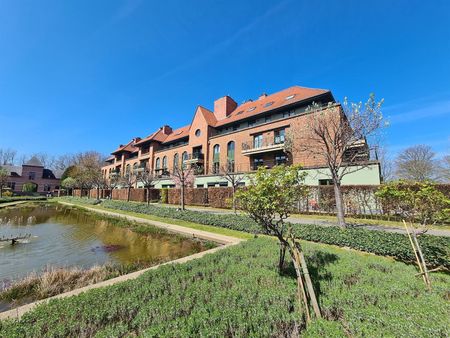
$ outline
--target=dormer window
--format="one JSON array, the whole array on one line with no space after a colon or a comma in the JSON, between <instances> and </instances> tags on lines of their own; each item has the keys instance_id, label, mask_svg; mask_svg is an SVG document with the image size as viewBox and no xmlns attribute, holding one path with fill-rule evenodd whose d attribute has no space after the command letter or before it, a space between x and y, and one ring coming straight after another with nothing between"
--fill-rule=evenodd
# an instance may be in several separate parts
<instances>
[{"instance_id":1,"label":"dormer window","mask_svg":"<svg viewBox=\"0 0 450 338\"><path fill-rule=\"evenodd\" d=\"M248 109L248 112L254 111L256 108L257 107L252 107Z\"/></svg>"},{"instance_id":2,"label":"dormer window","mask_svg":"<svg viewBox=\"0 0 450 338\"><path fill-rule=\"evenodd\" d=\"M235 115L240 115L245 111L240 111Z\"/></svg>"},{"instance_id":3,"label":"dormer window","mask_svg":"<svg viewBox=\"0 0 450 338\"><path fill-rule=\"evenodd\" d=\"M295 94L291 95L290 95L285 98L285 100L289 100L294 98L295 96Z\"/></svg>"},{"instance_id":4,"label":"dormer window","mask_svg":"<svg viewBox=\"0 0 450 338\"><path fill-rule=\"evenodd\" d=\"M270 102L268 102L265 104L264 105L265 108L270 106L275 102L272 101Z\"/></svg>"}]
</instances>

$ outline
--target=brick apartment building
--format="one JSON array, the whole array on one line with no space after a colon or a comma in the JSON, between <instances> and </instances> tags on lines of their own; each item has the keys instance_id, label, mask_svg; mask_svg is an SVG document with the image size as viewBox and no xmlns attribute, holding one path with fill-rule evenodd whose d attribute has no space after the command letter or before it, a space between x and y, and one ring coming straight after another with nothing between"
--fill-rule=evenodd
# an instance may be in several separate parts
<instances>
[{"instance_id":1,"label":"brick apartment building","mask_svg":"<svg viewBox=\"0 0 450 338\"><path fill-rule=\"evenodd\" d=\"M59 173L56 173L49 169L44 168L42 164L36 157L32 157L30 160L20 166L6 165L1 165L0 167L5 168L9 175L7 183L7 188L16 194L20 194L24 193L24 185L28 184L32 191L26 191L29 192L38 193L42 195L58 190L60 186L60 180Z\"/></svg>"},{"instance_id":2,"label":"brick apartment building","mask_svg":"<svg viewBox=\"0 0 450 338\"><path fill-rule=\"evenodd\" d=\"M135 138L126 144L118 147L107 160L102 172L105 178L145 168L153 170L160 178L155 187L173 187L174 183L169 176L175 166L181 164L196 166L194 187L227 186L227 182L219 173L224 164L229 164L238 173L249 173L261 166L271 167L277 164L301 164L308 173L306 183L312 185L329 184L328 176L323 173L325 166L320 160L299 152L287 155L284 145L287 131L300 125L307 113L306 109L314 102L320 104L336 103L331 91L295 86L270 95L262 94L257 100L249 100L239 105L228 95L215 100L213 111L201 106L196 108L192 121L189 125L176 129L166 125L144 138ZM344 178L343 184L380 184L379 162L373 161L363 169ZM370 159L366 153L365 160Z\"/></svg>"}]
</instances>

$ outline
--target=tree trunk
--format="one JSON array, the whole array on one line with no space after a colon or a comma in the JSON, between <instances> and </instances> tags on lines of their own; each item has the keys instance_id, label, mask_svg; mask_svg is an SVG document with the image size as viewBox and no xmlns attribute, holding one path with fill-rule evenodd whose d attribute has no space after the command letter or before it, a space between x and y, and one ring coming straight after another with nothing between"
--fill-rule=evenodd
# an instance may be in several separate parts
<instances>
[{"instance_id":1,"label":"tree trunk","mask_svg":"<svg viewBox=\"0 0 450 338\"><path fill-rule=\"evenodd\" d=\"M344 214L344 208L340 181L337 179L333 179L334 190L337 214L338 224L341 228L345 228L346 226Z\"/></svg>"},{"instance_id":2,"label":"tree trunk","mask_svg":"<svg viewBox=\"0 0 450 338\"><path fill-rule=\"evenodd\" d=\"M236 207L235 192L236 194L236 188L233 184L232 191L232 205L234 214L238 213L237 212ZM283 259L284 261L284 256Z\"/></svg>"},{"instance_id":3,"label":"tree trunk","mask_svg":"<svg viewBox=\"0 0 450 338\"><path fill-rule=\"evenodd\" d=\"M0 198L4 197L3 196L3 187L0 187Z\"/></svg>"},{"instance_id":4,"label":"tree trunk","mask_svg":"<svg viewBox=\"0 0 450 338\"><path fill-rule=\"evenodd\" d=\"M100 189L97 185L97 200L101 199L100 198Z\"/></svg>"},{"instance_id":5,"label":"tree trunk","mask_svg":"<svg viewBox=\"0 0 450 338\"><path fill-rule=\"evenodd\" d=\"M184 182L182 182L181 187L181 194L180 198L181 208L184 212L185 208L185 203L184 194L185 194L184 187L185 189L184 184Z\"/></svg>"},{"instance_id":6,"label":"tree trunk","mask_svg":"<svg viewBox=\"0 0 450 338\"><path fill-rule=\"evenodd\" d=\"M279 273L281 274L284 267L285 256L286 250L286 244L282 242L280 242L280 246L279 261L278 267L279 269Z\"/></svg>"},{"instance_id":7,"label":"tree trunk","mask_svg":"<svg viewBox=\"0 0 450 338\"><path fill-rule=\"evenodd\" d=\"M131 187L128 187L127 190L127 202L129 202L130 201L130 197Z\"/></svg>"},{"instance_id":8,"label":"tree trunk","mask_svg":"<svg viewBox=\"0 0 450 338\"><path fill-rule=\"evenodd\" d=\"M146 194L147 206L148 206L150 202L150 189L148 186L146 190Z\"/></svg>"}]
</instances>

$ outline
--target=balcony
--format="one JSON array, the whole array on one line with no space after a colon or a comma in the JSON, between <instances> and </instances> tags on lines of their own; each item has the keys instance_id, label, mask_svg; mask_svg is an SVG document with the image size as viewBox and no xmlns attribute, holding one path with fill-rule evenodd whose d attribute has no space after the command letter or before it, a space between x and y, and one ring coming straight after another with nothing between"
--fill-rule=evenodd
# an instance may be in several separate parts
<instances>
[{"instance_id":1,"label":"balcony","mask_svg":"<svg viewBox=\"0 0 450 338\"><path fill-rule=\"evenodd\" d=\"M156 169L155 170L155 176L157 176L159 178L169 178L170 176L170 174L167 168L158 168Z\"/></svg>"},{"instance_id":2,"label":"balcony","mask_svg":"<svg viewBox=\"0 0 450 338\"><path fill-rule=\"evenodd\" d=\"M256 138L252 141L242 143L242 154L246 156L271 152L278 151L283 151L285 146L285 137L276 137L258 138L254 137Z\"/></svg>"},{"instance_id":3,"label":"balcony","mask_svg":"<svg viewBox=\"0 0 450 338\"><path fill-rule=\"evenodd\" d=\"M204 157L203 153L191 153L193 154L188 154L187 158L184 159L183 163L186 164L192 164L203 163L204 161Z\"/></svg>"}]
</instances>

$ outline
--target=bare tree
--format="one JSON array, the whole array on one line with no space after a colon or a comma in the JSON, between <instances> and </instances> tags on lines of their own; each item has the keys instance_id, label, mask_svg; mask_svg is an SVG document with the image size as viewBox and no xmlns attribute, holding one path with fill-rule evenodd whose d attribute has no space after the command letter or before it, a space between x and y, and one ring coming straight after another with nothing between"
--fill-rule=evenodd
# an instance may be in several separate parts
<instances>
[{"instance_id":1,"label":"bare tree","mask_svg":"<svg viewBox=\"0 0 450 338\"><path fill-rule=\"evenodd\" d=\"M384 182L388 182L393 180L395 177L395 173L394 162L385 147L380 147L377 151L377 156L380 163L381 175Z\"/></svg>"},{"instance_id":2,"label":"bare tree","mask_svg":"<svg viewBox=\"0 0 450 338\"><path fill-rule=\"evenodd\" d=\"M396 173L399 178L416 181L426 181L428 180L433 181L437 179L438 173L438 168L435 154L430 146L424 145L417 145L408 148L401 152L397 157L395 162L397 168Z\"/></svg>"},{"instance_id":3,"label":"bare tree","mask_svg":"<svg viewBox=\"0 0 450 338\"><path fill-rule=\"evenodd\" d=\"M7 170L3 168L0 167L0 198L3 197L3 190L7 185L8 180L9 176L9 174Z\"/></svg>"},{"instance_id":4,"label":"bare tree","mask_svg":"<svg viewBox=\"0 0 450 338\"><path fill-rule=\"evenodd\" d=\"M111 200L112 198L112 196L113 190L119 186L120 186L122 179L122 178L118 172L112 172L106 180L105 178L105 188L109 190L110 191L110 195L109 196Z\"/></svg>"},{"instance_id":5,"label":"bare tree","mask_svg":"<svg viewBox=\"0 0 450 338\"><path fill-rule=\"evenodd\" d=\"M156 175L152 172L151 168L147 165L144 169L139 172L138 171L137 178L138 182L142 183L142 184L146 190L146 195L147 205L149 205L150 201L150 190L159 180Z\"/></svg>"},{"instance_id":6,"label":"bare tree","mask_svg":"<svg viewBox=\"0 0 450 338\"><path fill-rule=\"evenodd\" d=\"M138 177L137 176L135 172L130 170L131 171L125 172L125 173L120 182L120 185L125 187L126 189L127 187L127 200L129 203L130 199L131 189L134 187L137 182Z\"/></svg>"},{"instance_id":7,"label":"bare tree","mask_svg":"<svg viewBox=\"0 0 450 338\"><path fill-rule=\"evenodd\" d=\"M450 155L447 155L443 157L439 164L440 178L441 181L445 183L450 183Z\"/></svg>"},{"instance_id":8,"label":"bare tree","mask_svg":"<svg viewBox=\"0 0 450 338\"><path fill-rule=\"evenodd\" d=\"M196 169L195 165L188 166L184 164L175 166L171 175L172 180L175 182L176 186L180 188L180 201L181 209L185 211L185 191L187 187L192 187L195 179L194 174Z\"/></svg>"},{"instance_id":9,"label":"bare tree","mask_svg":"<svg viewBox=\"0 0 450 338\"><path fill-rule=\"evenodd\" d=\"M89 151L76 155L75 161L77 169L75 178L79 184L81 191L81 195L84 188L89 189L88 196L90 198L90 189L94 186L95 182L100 182L101 178L101 167L104 160L104 156L97 152L93 151Z\"/></svg>"},{"instance_id":10,"label":"bare tree","mask_svg":"<svg viewBox=\"0 0 450 338\"><path fill-rule=\"evenodd\" d=\"M287 136L285 143L286 151L294 155L300 153L319 159L326 164L328 170L324 170L323 174L329 176L333 181L338 222L340 227L346 227L341 187L342 177L367 167L371 150L375 148L378 141L379 132L383 126L383 120L381 110L383 100L376 102L375 97L372 93L366 103L348 103L346 99L343 104L330 103L325 107L314 103L310 106L305 115L297 119ZM371 141L372 148L369 148L368 141Z\"/></svg>"},{"instance_id":11,"label":"bare tree","mask_svg":"<svg viewBox=\"0 0 450 338\"><path fill-rule=\"evenodd\" d=\"M0 165L12 165L15 163L15 159L17 154L17 151L13 149L9 148L5 148L7 149L0 149Z\"/></svg>"},{"instance_id":12,"label":"bare tree","mask_svg":"<svg viewBox=\"0 0 450 338\"><path fill-rule=\"evenodd\" d=\"M64 154L62 155L56 156L53 162L53 166L49 168L52 169L63 171L75 163L75 160L73 155L69 154Z\"/></svg>"},{"instance_id":13,"label":"bare tree","mask_svg":"<svg viewBox=\"0 0 450 338\"><path fill-rule=\"evenodd\" d=\"M223 165L220 169L220 173L223 178L229 182L232 188L232 208L235 214L236 214L236 199L235 197L237 188L242 184L246 177L243 173L240 174L235 171L235 167L234 162L229 162L228 160L227 164Z\"/></svg>"}]
</instances>

